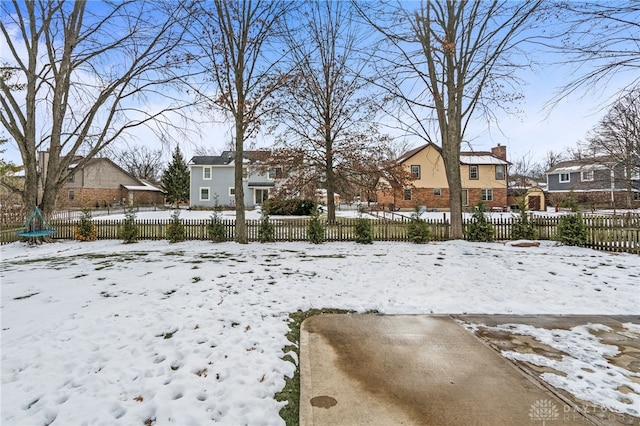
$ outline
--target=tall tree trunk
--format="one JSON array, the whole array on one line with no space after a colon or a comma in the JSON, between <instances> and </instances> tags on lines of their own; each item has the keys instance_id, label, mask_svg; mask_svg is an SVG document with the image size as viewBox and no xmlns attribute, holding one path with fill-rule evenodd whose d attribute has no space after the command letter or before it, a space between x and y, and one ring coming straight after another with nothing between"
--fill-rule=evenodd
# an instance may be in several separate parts
<instances>
[{"instance_id":1,"label":"tall tree trunk","mask_svg":"<svg viewBox=\"0 0 640 426\"><path fill-rule=\"evenodd\" d=\"M451 120L444 139L442 143L442 155L449 189L450 199L449 204L451 221L449 238L454 239L463 239L464 236L462 222L462 187L460 169L460 147L459 136L456 131L454 126L455 120Z\"/></svg>"},{"instance_id":2,"label":"tall tree trunk","mask_svg":"<svg viewBox=\"0 0 640 426\"><path fill-rule=\"evenodd\" d=\"M236 233L236 242L243 244L248 244L248 239L246 229L245 209L243 183L243 169L244 147L243 143L244 139L244 127L242 117L236 117L236 133L235 148L236 152L235 160L234 179L235 191L236 223L235 227Z\"/></svg>"},{"instance_id":3,"label":"tall tree trunk","mask_svg":"<svg viewBox=\"0 0 640 426\"><path fill-rule=\"evenodd\" d=\"M330 132L327 132L325 139L325 147L326 153L325 164L326 184L327 206L327 219L329 223L335 222L335 189L336 187L333 163L333 144Z\"/></svg>"}]
</instances>

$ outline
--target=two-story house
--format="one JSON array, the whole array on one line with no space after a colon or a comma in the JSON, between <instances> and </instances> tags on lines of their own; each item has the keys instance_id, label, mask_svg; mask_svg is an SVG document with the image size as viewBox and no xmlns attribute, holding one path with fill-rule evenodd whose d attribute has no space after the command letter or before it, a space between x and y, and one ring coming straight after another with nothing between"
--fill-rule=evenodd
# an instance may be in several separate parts
<instances>
[{"instance_id":1,"label":"two-story house","mask_svg":"<svg viewBox=\"0 0 640 426\"><path fill-rule=\"evenodd\" d=\"M551 199L558 203L564 198L571 194L575 197L575 201L581 204L596 207L636 208L640 207L640 165L636 165L629 170L622 164L608 157L599 157L579 160L563 161L550 168L546 173L547 183L547 191Z\"/></svg>"},{"instance_id":2,"label":"two-story house","mask_svg":"<svg viewBox=\"0 0 640 426\"><path fill-rule=\"evenodd\" d=\"M412 181L404 186L397 182L389 181L381 181L377 194L378 204L386 206L392 205L396 208L403 209L413 209L416 205L425 206L429 209L449 209L449 188L440 148L432 143L428 143L405 153L397 159L410 173ZM507 208L507 176L509 163L506 159L506 147L498 145L489 152L462 152L460 156L460 167L462 182L462 197L463 207L472 207L482 202L489 208L500 209Z\"/></svg>"},{"instance_id":3,"label":"two-story house","mask_svg":"<svg viewBox=\"0 0 640 426\"><path fill-rule=\"evenodd\" d=\"M190 172L190 207L211 208L217 203L222 206L235 206L235 151L224 151L220 156L194 156L188 164ZM252 208L263 203L275 188L276 180L279 176L279 169L267 167L266 162L271 153L267 151L245 151L243 157L243 183L244 203L247 208Z\"/></svg>"}]
</instances>

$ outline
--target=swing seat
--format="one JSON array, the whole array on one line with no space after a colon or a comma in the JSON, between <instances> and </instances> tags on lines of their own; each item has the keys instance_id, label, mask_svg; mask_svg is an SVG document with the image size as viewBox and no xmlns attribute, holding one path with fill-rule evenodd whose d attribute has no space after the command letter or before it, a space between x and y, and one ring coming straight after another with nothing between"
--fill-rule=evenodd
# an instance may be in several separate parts
<instances>
[{"instance_id":1,"label":"swing seat","mask_svg":"<svg viewBox=\"0 0 640 426\"><path fill-rule=\"evenodd\" d=\"M56 231L51 229L47 230L43 230L29 231L18 232L16 235L21 237L25 237L29 238L34 237L42 237L51 235L56 233Z\"/></svg>"},{"instance_id":2,"label":"swing seat","mask_svg":"<svg viewBox=\"0 0 640 426\"><path fill-rule=\"evenodd\" d=\"M17 236L25 238L32 238L47 237L57 232L49 226L49 224L43 216L39 208L36 206L30 216L27 220L23 230L16 233Z\"/></svg>"}]
</instances>

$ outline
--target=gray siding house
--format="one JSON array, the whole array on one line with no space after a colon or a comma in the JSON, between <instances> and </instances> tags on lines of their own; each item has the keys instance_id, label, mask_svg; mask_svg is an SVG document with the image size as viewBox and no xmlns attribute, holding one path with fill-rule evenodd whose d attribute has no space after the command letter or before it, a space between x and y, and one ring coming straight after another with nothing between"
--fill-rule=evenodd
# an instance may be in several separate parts
<instances>
[{"instance_id":1,"label":"gray siding house","mask_svg":"<svg viewBox=\"0 0 640 426\"><path fill-rule=\"evenodd\" d=\"M605 206L626 207L629 200L634 207L640 206L640 169L636 167L628 173L626 169L622 164L613 162L604 157L584 160L565 161L557 164L546 172L547 182L547 193L551 195L555 194L561 196L573 193L579 203L589 203L595 206Z\"/></svg>"},{"instance_id":2,"label":"gray siding house","mask_svg":"<svg viewBox=\"0 0 640 426\"><path fill-rule=\"evenodd\" d=\"M190 172L190 206L198 208L213 208L217 199L218 204L222 206L235 206L235 187L234 183L235 151L225 151L219 156L194 156L188 164ZM246 208L253 208L268 199L275 186L275 171L271 170L265 165L265 161L270 155L270 151L245 151L243 157L243 179L244 201Z\"/></svg>"}]
</instances>

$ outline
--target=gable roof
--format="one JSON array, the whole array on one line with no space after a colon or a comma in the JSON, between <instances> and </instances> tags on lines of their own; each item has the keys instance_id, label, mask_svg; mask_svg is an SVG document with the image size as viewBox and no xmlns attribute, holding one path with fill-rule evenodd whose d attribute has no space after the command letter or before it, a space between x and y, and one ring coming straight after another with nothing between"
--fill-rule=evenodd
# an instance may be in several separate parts
<instances>
[{"instance_id":1,"label":"gable roof","mask_svg":"<svg viewBox=\"0 0 640 426\"><path fill-rule=\"evenodd\" d=\"M404 153L396 160L399 164L407 160L417 154L431 145L435 149L440 153L441 153L441 148L436 145L432 143L427 143Z\"/></svg>"},{"instance_id":2,"label":"gable roof","mask_svg":"<svg viewBox=\"0 0 640 426\"><path fill-rule=\"evenodd\" d=\"M460 152L460 163L468 165L508 165L512 163L499 158L491 152L479 151L474 152ZM431 145L435 149L441 154L442 152L440 147L432 143L428 143L413 149L401 155L397 160L397 162L401 163L406 161Z\"/></svg>"},{"instance_id":3,"label":"gable roof","mask_svg":"<svg viewBox=\"0 0 640 426\"><path fill-rule=\"evenodd\" d=\"M117 164L109 158L105 157L93 157L84 164L83 168L89 168L97 165L101 163L106 163L111 167L117 170L139 184L138 186L145 186L145 182L138 178L137 178ZM69 165L69 169L73 169L77 167L77 163L73 163ZM84 158L78 155L74 160L79 161Z\"/></svg>"},{"instance_id":4,"label":"gable roof","mask_svg":"<svg viewBox=\"0 0 640 426\"><path fill-rule=\"evenodd\" d=\"M567 173L594 170L606 170L610 169L611 162L612 162L610 157L594 157L596 158L563 161L558 163L547 170L545 173L550 174Z\"/></svg>"},{"instance_id":5,"label":"gable roof","mask_svg":"<svg viewBox=\"0 0 640 426\"><path fill-rule=\"evenodd\" d=\"M491 153L485 152L477 152L473 153L465 152L461 152L460 157L460 163L468 165L509 165L510 163L497 157Z\"/></svg>"},{"instance_id":6,"label":"gable roof","mask_svg":"<svg viewBox=\"0 0 640 426\"><path fill-rule=\"evenodd\" d=\"M189 165L201 165L222 166L232 164L234 163L236 155L236 151L224 151L218 156L194 156L189 163ZM267 150L256 150L252 151L243 151L243 158L245 163L252 164L264 161L271 155L271 152Z\"/></svg>"}]
</instances>

